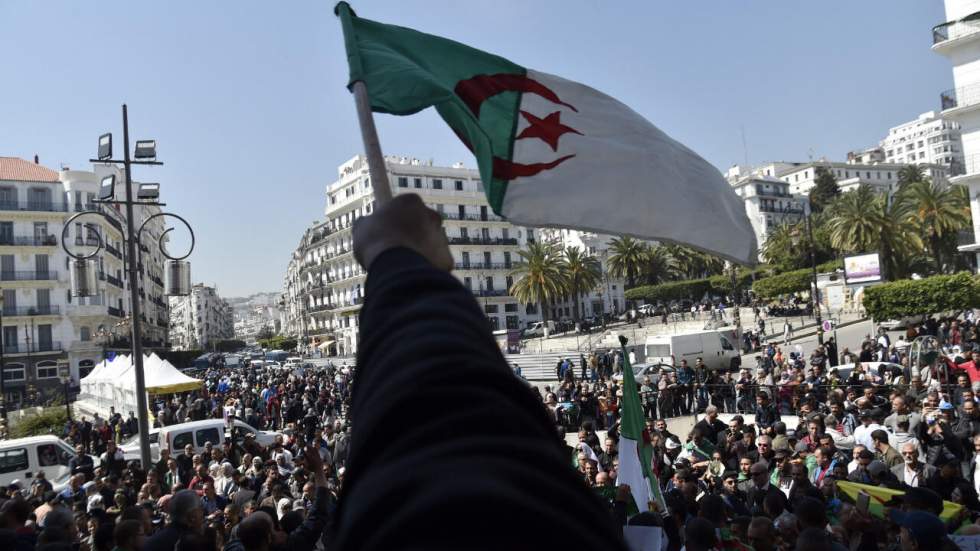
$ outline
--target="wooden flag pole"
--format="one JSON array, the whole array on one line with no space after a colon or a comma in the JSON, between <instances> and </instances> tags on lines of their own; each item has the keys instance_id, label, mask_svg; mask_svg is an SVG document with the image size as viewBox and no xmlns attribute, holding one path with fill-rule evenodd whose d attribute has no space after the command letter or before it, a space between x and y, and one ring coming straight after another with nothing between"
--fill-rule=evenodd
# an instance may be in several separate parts
<instances>
[{"instance_id":1,"label":"wooden flag pole","mask_svg":"<svg viewBox=\"0 0 980 551\"><path fill-rule=\"evenodd\" d=\"M355 81L352 86L352 90L355 100L359 123L368 164L372 187L374 192L376 203L379 206L391 200L392 196L385 164L375 126L367 89L364 81Z\"/></svg>"}]
</instances>

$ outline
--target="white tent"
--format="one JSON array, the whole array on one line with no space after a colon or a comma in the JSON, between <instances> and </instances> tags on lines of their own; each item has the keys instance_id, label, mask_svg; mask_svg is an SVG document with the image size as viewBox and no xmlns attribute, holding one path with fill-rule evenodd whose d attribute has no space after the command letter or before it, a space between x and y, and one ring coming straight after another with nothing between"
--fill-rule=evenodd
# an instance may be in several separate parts
<instances>
[{"instance_id":1,"label":"white tent","mask_svg":"<svg viewBox=\"0 0 980 551\"><path fill-rule=\"evenodd\" d=\"M119 412L136 410L136 394L135 367L129 355L118 355L113 360L100 362L89 375L80 381L81 391L79 398L80 405L107 414L110 407L114 407ZM144 358L144 381L148 394L167 394L192 390L202 387L203 381L184 375L171 364L153 354Z\"/></svg>"}]
</instances>

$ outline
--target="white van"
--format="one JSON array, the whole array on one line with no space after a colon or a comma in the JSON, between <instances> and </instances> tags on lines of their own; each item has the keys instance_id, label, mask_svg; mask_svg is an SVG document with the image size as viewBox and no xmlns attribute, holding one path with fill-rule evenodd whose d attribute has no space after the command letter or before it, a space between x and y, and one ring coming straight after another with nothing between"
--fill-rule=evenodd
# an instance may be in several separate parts
<instances>
[{"instance_id":1,"label":"white van","mask_svg":"<svg viewBox=\"0 0 980 551\"><path fill-rule=\"evenodd\" d=\"M187 443L193 445L196 454L202 452L205 448L205 442L211 442L214 448L220 448L227 437L226 430L226 422L222 419L208 419L163 427L157 430L155 442L153 438L155 430L151 430L151 460L155 462L159 460L160 450L165 448L170 450L173 456L182 454ZM265 447L270 446L281 433L257 430L244 422L236 418L235 425L239 430L238 435L254 434L256 442ZM139 458L139 439L134 440L121 446L127 460L134 460Z\"/></svg>"},{"instance_id":2,"label":"white van","mask_svg":"<svg viewBox=\"0 0 980 551\"><path fill-rule=\"evenodd\" d=\"M54 435L44 435L17 439L0 441L0 486L6 487L15 480L19 480L23 488L27 489L31 483L36 472L44 471L47 480L52 484L54 491L61 491L68 484L70 477L69 462L76 454L69 444Z\"/></svg>"},{"instance_id":3,"label":"white van","mask_svg":"<svg viewBox=\"0 0 980 551\"><path fill-rule=\"evenodd\" d=\"M645 343L645 356L644 363L649 364L663 363L670 365L679 366L682 359L686 359L689 366L694 367L698 357L702 358L708 369L717 370L730 370L736 367L732 360L739 357L734 330L712 330L683 334L648 336Z\"/></svg>"}]
</instances>

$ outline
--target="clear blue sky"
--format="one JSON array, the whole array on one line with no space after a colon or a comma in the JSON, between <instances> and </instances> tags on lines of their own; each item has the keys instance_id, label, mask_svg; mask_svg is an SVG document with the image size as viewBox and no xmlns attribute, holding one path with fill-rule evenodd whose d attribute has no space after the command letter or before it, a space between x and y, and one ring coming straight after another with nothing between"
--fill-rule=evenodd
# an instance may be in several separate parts
<instances>
[{"instance_id":1,"label":"clear blue sky","mask_svg":"<svg viewBox=\"0 0 980 551\"><path fill-rule=\"evenodd\" d=\"M306 225L323 217L324 186L335 178L337 165L362 150L351 97L345 88L346 62L332 1L267 2L2 0L0 4L0 155L30 158L36 153L48 167L88 168L100 133L112 130L121 144L120 104L129 103L132 135L156 138L163 167L138 169L136 179L160 182L168 207L192 221L199 239L192 266L195 281L216 283L225 297L280 289L284 268ZM353 1L360 16L440 34L504 56L529 67L582 81L618 98L722 169L745 159L741 130L744 125L749 161L805 160L809 154L839 159L849 150L874 145L893 126L939 106L939 92L953 85L949 61L930 51L932 26L945 20L941 0L883 0L656 2L546 1ZM410 118L378 117L383 150L448 164L461 160L473 167L473 159L431 110Z\"/></svg>"}]
</instances>

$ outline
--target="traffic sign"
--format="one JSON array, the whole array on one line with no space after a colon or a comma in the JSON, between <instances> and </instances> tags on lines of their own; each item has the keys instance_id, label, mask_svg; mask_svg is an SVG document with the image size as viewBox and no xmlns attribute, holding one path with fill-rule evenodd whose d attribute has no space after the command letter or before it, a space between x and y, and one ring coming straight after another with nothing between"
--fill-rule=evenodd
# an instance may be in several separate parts
<instances>
[{"instance_id":1,"label":"traffic sign","mask_svg":"<svg viewBox=\"0 0 980 551\"><path fill-rule=\"evenodd\" d=\"M822 329L824 332L828 332L832 331L834 326L832 320L828 319L822 321Z\"/></svg>"}]
</instances>

